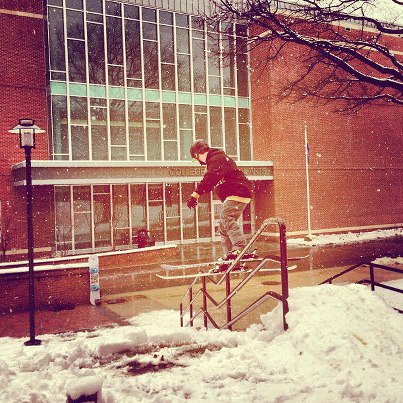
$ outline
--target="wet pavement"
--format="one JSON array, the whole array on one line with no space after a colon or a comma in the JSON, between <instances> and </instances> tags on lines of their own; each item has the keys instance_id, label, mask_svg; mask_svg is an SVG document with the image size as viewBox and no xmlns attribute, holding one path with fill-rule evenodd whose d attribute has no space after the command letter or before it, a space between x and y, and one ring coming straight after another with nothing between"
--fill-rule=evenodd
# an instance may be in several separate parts
<instances>
[{"instance_id":1,"label":"wet pavement","mask_svg":"<svg viewBox=\"0 0 403 403\"><path fill-rule=\"evenodd\" d=\"M368 263L379 257L392 257L403 256L403 237L351 244L318 246L309 247L294 245L288 245L287 252L289 258L301 256L305 256L304 259L290 262L289 264L296 264L298 271L314 270L330 268L351 266L360 263ZM103 295L112 295L127 292L132 292L150 289L170 287L191 283L189 279L179 280L164 280L157 278L156 273L166 275L172 274L176 275L196 273L201 270L208 270L204 268L163 270L159 264L149 264L122 272L120 268L109 270L101 276L108 284L107 288L103 288ZM165 264L175 264L177 265L216 261L222 254L220 243L206 244L178 246L178 256L170 258ZM269 254L279 254L278 241L257 242L257 252L260 257ZM279 267L279 264L273 263L269 267Z\"/></svg>"},{"instance_id":2,"label":"wet pavement","mask_svg":"<svg viewBox=\"0 0 403 403\"><path fill-rule=\"evenodd\" d=\"M36 323L37 334L69 332L92 329L105 326L122 325L127 323L125 319L148 311L164 309L179 309L179 304L191 280L161 280L155 274L166 272L158 265L142 265L142 267L108 269L107 273L101 273L101 280L108 278L110 286L102 288L102 306L80 306L58 312L42 310L36 313ZM316 285L354 264L367 263L379 257L392 257L403 256L403 239L400 237L352 244L306 247L288 245L288 257L308 255L307 257L296 262L297 268L289 272L289 288ZM267 290L280 292L281 280L279 271L256 275L242 291L233 304L234 311L240 311ZM178 246L178 256L165 263L179 264L212 261L222 255L219 243L207 244ZM25 337L29 334L29 316L27 312L0 315L0 336ZM259 315L273 308L278 302L269 300L264 305L238 324L235 328L241 330L253 323L259 323ZM355 282L369 277L368 269L363 267L343 277L338 281L344 283ZM278 242L259 242L257 245L259 256L278 253ZM403 277L401 275L387 272L376 273L379 282ZM223 296L223 287L211 291L218 300ZM223 323L225 314L217 311L216 316L217 321ZM233 285L241 281L243 275L236 275L232 281ZM174 274L187 273L183 270L175 270ZM274 262L272 267L279 267Z\"/></svg>"}]
</instances>

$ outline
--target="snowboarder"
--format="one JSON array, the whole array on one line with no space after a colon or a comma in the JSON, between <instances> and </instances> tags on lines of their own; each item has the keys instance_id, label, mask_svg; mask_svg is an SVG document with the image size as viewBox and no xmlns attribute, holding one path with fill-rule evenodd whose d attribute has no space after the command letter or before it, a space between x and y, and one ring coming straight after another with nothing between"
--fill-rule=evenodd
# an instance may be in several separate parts
<instances>
[{"instance_id":1,"label":"snowboarder","mask_svg":"<svg viewBox=\"0 0 403 403\"><path fill-rule=\"evenodd\" d=\"M237 167L236 163L221 150L216 148L210 148L207 142L203 139L199 139L194 142L190 149L191 156L201 164L207 166L207 171L199 184L188 200L187 205L190 209L195 208L198 203L198 199L201 195L209 193L214 189L223 204L223 206L220 217L219 232L224 253L223 260L231 260L236 258L247 243L242 227L239 226L237 221L251 200L251 191L252 185L241 170Z\"/></svg>"}]
</instances>

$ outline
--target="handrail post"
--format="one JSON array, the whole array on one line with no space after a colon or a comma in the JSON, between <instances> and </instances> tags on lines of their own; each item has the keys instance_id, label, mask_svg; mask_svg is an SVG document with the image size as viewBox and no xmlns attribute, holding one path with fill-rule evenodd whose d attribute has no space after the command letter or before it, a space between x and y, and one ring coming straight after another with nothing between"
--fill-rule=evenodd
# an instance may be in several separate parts
<instances>
[{"instance_id":1,"label":"handrail post","mask_svg":"<svg viewBox=\"0 0 403 403\"><path fill-rule=\"evenodd\" d=\"M232 319L231 306L231 298L228 298L228 297L231 292L230 273L227 273L225 274L226 278L226 294L227 302L226 300L227 319L227 323L230 323ZM229 324L228 329L232 331L232 325L230 325Z\"/></svg>"},{"instance_id":2,"label":"handrail post","mask_svg":"<svg viewBox=\"0 0 403 403\"><path fill-rule=\"evenodd\" d=\"M190 319L189 323L192 328L193 326L193 303L192 301L193 297L193 293L192 288L190 288L189 293L189 311Z\"/></svg>"},{"instance_id":3,"label":"handrail post","mask_svg":"<svg viewBox=\"0 0 403 403\"><path fill-rule=\"evenodd\" d=\"M183 305L181 301L180 306L180 326L183 327L184 327L183 318Z\"/></svg>"},{"instance_id":4,"label":"handrail post","mask_svg":"<svg viewBox=\"0 0 403 403\"><path fill-rule=\"evenodd\" d=\"M203 300L204 318L204 326L206 330L208 328L207 311L207 302L206 291L207 293L206 286L206 278L204 277L202 277L202 282Z\"/></svg>"},{"instance_id":5,"label":"handrail post","mask_svg":"<svg viewBox=\"0 0 403 403\"><path fill-rule=\"evenodd\" d=\"M286 315L289 311L288 302L288 296L289 291L288 284L287 254L286 233L286 228L285 223L281 220L279 220L278 225L279 225L280 241L280 254L281 276L282 295L283 313L283 326L284 330L288 330L288 325L286 321Z\"/></svg>"},{"instance_id":6,"label":"handrail post","mask_svg":"<svg viewBox=\"0 0 403 403\"><path fill-rule=\"evenodd\" d=\"M375 281L374 274L374 267L372 263L370 263L370 279L371 287L371 291L374 291L375 289L375 284L374 286Z\"/></svg>"}]
</instances>

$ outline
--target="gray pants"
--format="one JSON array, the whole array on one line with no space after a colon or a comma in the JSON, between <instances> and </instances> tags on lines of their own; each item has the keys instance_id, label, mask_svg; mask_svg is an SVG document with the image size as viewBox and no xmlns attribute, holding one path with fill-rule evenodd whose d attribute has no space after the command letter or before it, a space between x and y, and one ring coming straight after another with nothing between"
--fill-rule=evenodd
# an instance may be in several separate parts
<instances>
[{"instance_id":1,"label":"gray pants","mask_svg":"<svg viewBox=\"0 0 403 403\"><path fill-rule=\"evenodd\" d=\"M221 212L218 233L220 234L222 247L225 255L235 249L243 249L247 243L242 227L239 226L237 221L248 204L230 200L226 200L223 204L223 208Z\"/></svg>"}]
</instances>

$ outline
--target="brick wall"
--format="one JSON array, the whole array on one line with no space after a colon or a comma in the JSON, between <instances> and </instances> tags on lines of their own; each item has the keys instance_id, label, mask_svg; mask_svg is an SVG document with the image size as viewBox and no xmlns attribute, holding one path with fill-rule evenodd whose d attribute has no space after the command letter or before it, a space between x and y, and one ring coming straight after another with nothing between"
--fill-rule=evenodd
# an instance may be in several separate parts
<instances>
[{"instance_id":1,"label":"brick wall","mask_svg":"<svg viewBox=\"0 0 403 403\"><path fill-rule=\"evenodd\" d=\"M35 271L35 301L37 309L50 308L56 308L61 305L71 304L76 305L89 304L89 280L88 257L64 261L60 259L55 260L53 264L82 263L84 267L42 271ZM165 248L150 248L124 253L112 253L99 254L100 280L102 295L131 291L125 273L134 273L140 270L145 266L152 264L158 265L179 254L177 248L169 247ZM1 273L0 278L0 314L27 310L29 305L28 296L28 273ZM155 280L155 272L146 275L147 282Z\"/></svg>"},{"instance_id":2,"label":"brick wall","mask_svg":"<svg viewBox=\"0 0 403 403\"><path fill-rule=\"evenodd\" d=\"M403 197L402 176L403 165L401 149L403 118L400 107L392 106L369 105L358 112L346 115L334 112L335 104L317 106L307 100L294 103L278 100L275 96L282 78L297 72L300 49L295 47L283 60L262 69L260 63L264 58L264 50L261 46L251 55L252 119L254 138L254 159L274 161L274 182L271 190L266 196L273 199L261 205L274 209L266 215L281 216L285 221L289 231L303 231L307 229L304 128L306 122L310 149L310 161L309 168L311 207L311 224L313 231L345 227L372 226L401 223L403 208L401 201Z\"/></svg>"},{"instance_id":3,"label":"brick wall","mask_svg":"<svg viewBox=\"0 0 403 403\"><path fill-rule=\"evenodd\" d=\"M13 188L11 166L25 159L23 150L19 148L19 136L7 131L17 125L20 118L33 118L42 129L48 130L44 35L43 2L39 0L1 1L0 12L0 113L0 199L2 206L3 218L10 213L13 217L13 231L11 241L13 249L22 249L26 248L25 188ZM44 197L41 191L34 189L34 218L36 228L34 235L40 246L48 245L48 222L43 216L49 209L49 204L40 214L37 203L41 204ZM36 149L32 150L32 159L48 159L48 133L36 135ZM41 239L44 234L45 240Z\"/></svg>"}]
</instances>

